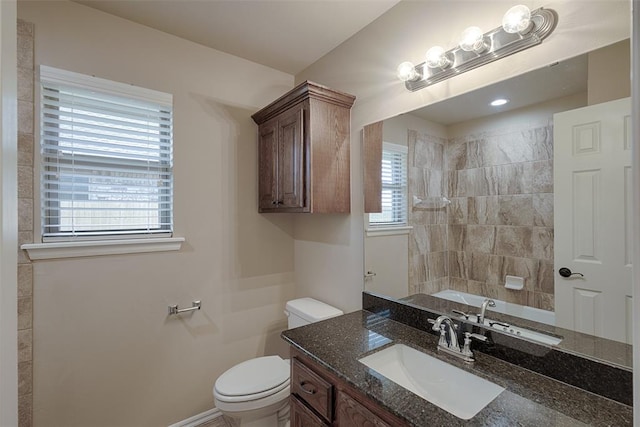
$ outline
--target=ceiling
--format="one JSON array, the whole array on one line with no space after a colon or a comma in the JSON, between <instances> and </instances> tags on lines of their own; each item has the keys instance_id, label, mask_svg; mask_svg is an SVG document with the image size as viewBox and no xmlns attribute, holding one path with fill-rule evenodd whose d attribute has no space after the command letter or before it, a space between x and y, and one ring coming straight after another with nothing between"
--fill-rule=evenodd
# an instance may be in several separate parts
<instances>
[{"instance_id":1,"label":"ceiling","mask_svg":"<svg viewBox=\"0 0 640 427\"><path fill-rule=\"evenodd\" d=\"M486 87L421 108L410 113L415 116L445 125L460 123L479 118L528 106L574 94L587 91L587 55L582 55L571 59L556 63ZM491 107L489 103L498 98L504 98L509 100L509 104L499 107Z\"/></svg>"},{"instance_id":2,"label":"ceiling","mask_svg":"<svg viewBox=\"0 0 640 427\"><path fill-rule=\"evenodd\" d=\"M400 1L398 0L76 0L76 2L203 45L294 75L302 71L373 21Z\"/></svg>"}]
</instances>

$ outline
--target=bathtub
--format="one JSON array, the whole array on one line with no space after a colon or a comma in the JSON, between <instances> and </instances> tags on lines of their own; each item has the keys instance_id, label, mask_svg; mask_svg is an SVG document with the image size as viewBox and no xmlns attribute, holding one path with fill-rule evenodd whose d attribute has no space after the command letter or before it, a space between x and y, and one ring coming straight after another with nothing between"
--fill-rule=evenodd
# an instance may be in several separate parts
<instances>
[{"instance_id":1,"label":"bathtub","mask_svg":"<svg viewBox=\"0 0 640 427\"><path fill-rule=\"evenodd\" d=\"M492 311L522 318L537 322L555 326L555 313L550 311L524 306L495 299L492 300L496 303L496 307L487 307L488 314ZM446 290L431 294L433 296L476 307L480 307L486 297L450 290Z\"/></svg>"}]
</instances>

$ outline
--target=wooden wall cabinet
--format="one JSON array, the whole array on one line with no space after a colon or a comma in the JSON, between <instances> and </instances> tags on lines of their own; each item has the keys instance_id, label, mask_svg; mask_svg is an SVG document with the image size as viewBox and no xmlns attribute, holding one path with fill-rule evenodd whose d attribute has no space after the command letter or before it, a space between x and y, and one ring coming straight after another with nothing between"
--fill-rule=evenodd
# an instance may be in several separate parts
<instances>
[{"instance_id":1,"label":"wooden wall cabinet","mask_svg":"<svg viewBox=\"0 0 640 427\"><path fill-rule=\"evenodd\" d=\"M306 81L253 115L253 119L258 126L258 166L259 212L350 213L350 110L356 97L314 83Z\"/></svg>"},{"instance_id":2,"label":"wooden wall cabinet","mask_svg":"<svg viewBox=\"0 0 640 427\"><path fill-rule=\"evenodd\" d=\"M386 411L368 398L362 393L314 362L297 350L291 348L291 406L290 416L292 427L320 427L324 426L341 427L393 427L407 425L403 421Z\"/></svg>"}]
</instances>

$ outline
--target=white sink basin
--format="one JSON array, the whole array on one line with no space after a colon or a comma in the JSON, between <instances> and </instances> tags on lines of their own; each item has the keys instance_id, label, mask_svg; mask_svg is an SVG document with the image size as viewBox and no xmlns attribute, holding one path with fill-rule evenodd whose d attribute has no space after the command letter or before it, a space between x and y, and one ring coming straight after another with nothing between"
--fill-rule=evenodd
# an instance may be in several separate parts
<instances>
[{"instance_id":1,"label":"white sink basin","mask_svg":"<svg viewBox=\"0 0 640 427\"><path fill-rule=\"evenodd\" d=\"M397 344L358 360L383 376L452 414L462 419L468 420L474 416L500 394L505 389L482 378L407 346L400 344Z\"/></svg>"}]
</instances>

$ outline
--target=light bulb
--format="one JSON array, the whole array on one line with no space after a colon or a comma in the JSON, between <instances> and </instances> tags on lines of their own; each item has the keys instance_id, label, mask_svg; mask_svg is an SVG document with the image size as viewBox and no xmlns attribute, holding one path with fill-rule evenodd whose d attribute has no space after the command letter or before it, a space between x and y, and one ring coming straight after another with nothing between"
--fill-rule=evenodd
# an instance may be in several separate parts
<instances>
[{"instance_id":1,"label":"light bulb","mask_svg":"<svg viewBox=\"0 0 640 427\"><path fill-rule=\"evenodd\" d=\"M426 63L429 68L446 68L451 65L451 61L446 55L445 49L439 46L435 46L426 51Z\"/></svg>"},{"instance_id":2,"label":"light bulb","mask_svg":"<svg viewBox=\"0 0 640 427\"><path fill-rule=\"evenodd\" d=\"M473 26L464 30L460 38L459 47L465 51L473 51L477 53L483 52L487 47L484 40L484 35L482 30L479 27Z\"/></svg>"},{"instance_id":3,"label":"light bulb","mask_svg":"<svg viewBox=\"0 0 640 427\"><path fill-rule=\"evenodd\" d=\"M414 64L408 61L400 64L397 68L397 76L400 80L405 82L408 81L413 81L419 79L419 74L416 70Z\"/></svg>"},{"instance_id":4,"label":"light bulb","mask_svg":"<svg viewBox=\"0 0 640 427\"><path fill-rule=\"evenodd\" d=\"M517 5L508 10L503 17L502 27L506 33L519 33L523 34L529 31L532 25L531 20L531 13L529 8L524 5Z\"/></svg>"},{"instance_id":5,"label":"light bulb","mask_svg":"<svg viewBox=\"0 0 640 427\"><path fill-rule=\"evenodd\" d=\"M500 98L498 99L496 99L489 104L492 106L501 106L506 104L510 101L508 99Z\"/></svg>"}]
</instances>

